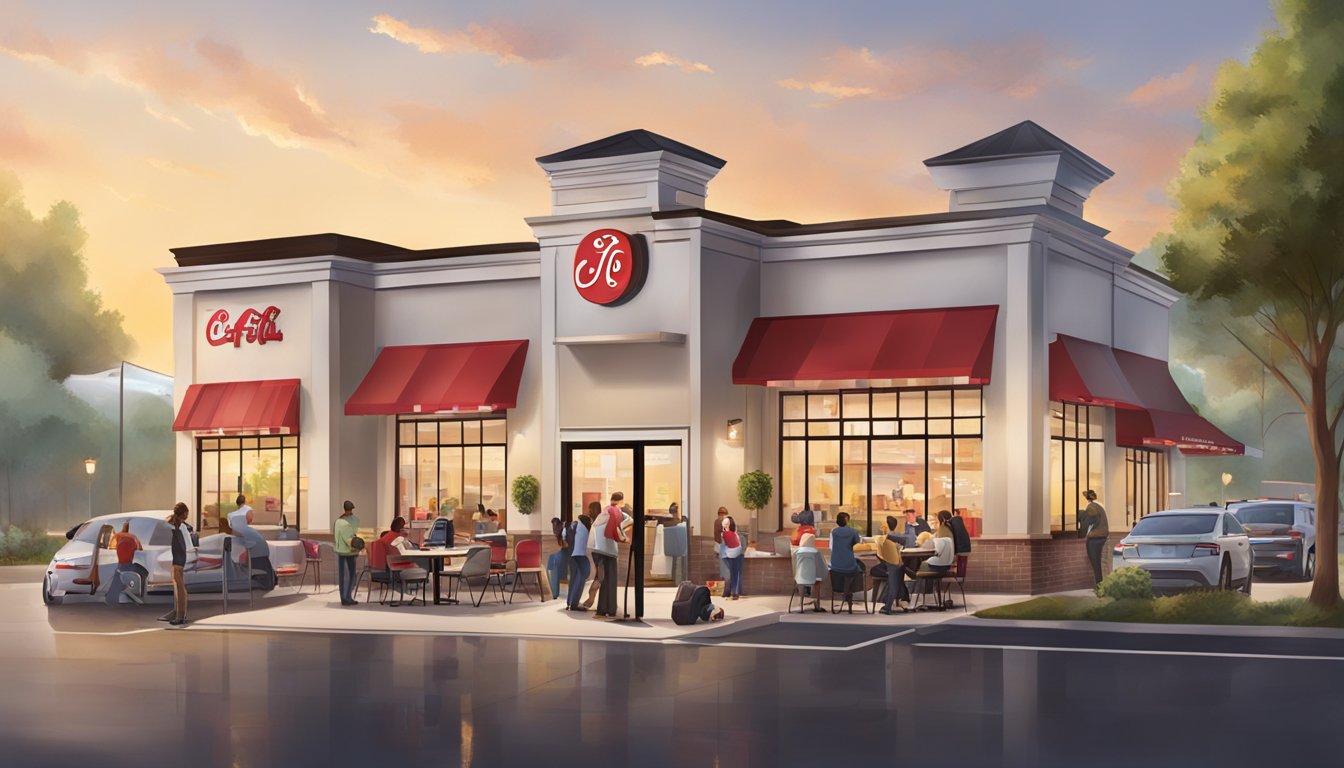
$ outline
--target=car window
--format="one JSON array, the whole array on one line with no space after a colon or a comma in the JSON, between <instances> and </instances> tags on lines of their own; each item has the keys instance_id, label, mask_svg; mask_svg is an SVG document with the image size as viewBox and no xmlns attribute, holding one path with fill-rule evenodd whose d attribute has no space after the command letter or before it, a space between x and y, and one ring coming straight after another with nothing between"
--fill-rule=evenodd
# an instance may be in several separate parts
<instances>
[{"instance_id":1,"label":"car window","mask_svg":"<svg viewBox=\"0 0 1344 768\"><path fill-rule=\"evenodd\" d=\"M76 535L73 540L88 543L95 543L98 539L101 532L105 526L111 526L113 533L120 531L123 520L108 520L108 521L97 523L94 522L86 523Z\"/></svg>"},{"instance_id":2,"label":"car window","mask_svg":"<svg viewBox=\"0 0 1344 768\"><path fill-rule=\"evenodd\" d=\"M1307 524L1315 526L1315 520L1314 509L1308 508L1303 509Z\"/></svg>"},{"instance_id":3,"label":"car window","mask_svg":"<svg viewBox=\"0 0 1344 768\"><path fill-rule=\"evenodd\" d=\"M1278 525L1291 526L1294 522L1293 506L1286 504L1267 504L1241 507L1234 513L1242 524Z\"/></svg>"},{"instance_id":4,"label":"car window","mask_svg":"<svg viewBox=\"0 0 1344 768\"><path fill-rule=\"evenodd\" d=\"M1213 532L1220 516L1213 514L1165 514L1161 515L1150 515L1140 520L1131 531L1131 535L1147 536L1203 534Z\"/></svg>"},{"instance_id":5,"label":"car window","mask_svg":"<svg viewBox=\"0 0 1344 768\"><path fill-rule=\"evenodd\" d=\"M1245 530L1234 515L1229 514L1224 516L1224 533L1227 535L1245 535Z\"/></svg>"}]
</instances>

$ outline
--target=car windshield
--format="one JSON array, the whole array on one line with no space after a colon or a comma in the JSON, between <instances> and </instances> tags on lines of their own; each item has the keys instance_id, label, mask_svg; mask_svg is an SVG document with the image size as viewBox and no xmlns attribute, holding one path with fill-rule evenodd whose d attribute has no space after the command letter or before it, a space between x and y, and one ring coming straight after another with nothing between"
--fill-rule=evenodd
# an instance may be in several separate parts
<instances>
[{"instance_id":1,"label":"car windshield","mask_svg":"<svg viewBox=\"0 0 1344 768\"><path fill-rule=\"evenodd\" d=\"M1148 536L1204 534L1212 532L1219 516L1215 514L1166 514L1162 515L1151 515L1140 520L1131 531L1131 535Z\"/></svg>"},{"instance_id":2,"label":"car windshield","mask_svg":"<svg viewBox=\"0 0 1344 768\"><path fill-rule=\"evenodd\" d=\"M103 526L110 525L114 533L120 533L124 522L130 521L130 532L140 540L142 545L159 545L168 544L170 540L163 521L148 517L130 517L132 518L110 519L105 522L96 524L92 522L84 525L74 538L76 542L95 543Z\"/></svg>"},{"instance_id":3,"label":"car windshield","mask_svg":"<svg viewBox=\"0 0 1344 768\"><path fill-rule=\"evenodd\" d=\"M1239 508L1234 514L1242 524L1259 524L1292 526L1294 519L1293 508L1289 505L1257 505L1257 506Z\"/></svg>"}]
</instances>

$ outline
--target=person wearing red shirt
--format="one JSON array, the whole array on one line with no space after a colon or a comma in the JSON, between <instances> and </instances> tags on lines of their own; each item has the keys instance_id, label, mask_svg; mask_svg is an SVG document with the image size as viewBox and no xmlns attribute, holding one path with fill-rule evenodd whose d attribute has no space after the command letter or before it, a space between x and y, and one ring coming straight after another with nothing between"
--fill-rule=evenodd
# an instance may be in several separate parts
<instances>
[{"instance_id":1,"label":"person wearing red shirt","mask_svg":"<svg viewBox=\"0 0 1344 768\"><path fill-rule=\"evenodd\" d=\"M111 543L117 554L118 564L116 568L116 575L111 581L106 598L107 605L117 605L125 586L120 575L127 572L137 572L141 574L142 580L147 575L144 568L135 564L134 559L136 551L142 551L143 547L139 539L129 531L130 520L124 522L120 532L113 535Z\"/></svg>"}]
</instances>

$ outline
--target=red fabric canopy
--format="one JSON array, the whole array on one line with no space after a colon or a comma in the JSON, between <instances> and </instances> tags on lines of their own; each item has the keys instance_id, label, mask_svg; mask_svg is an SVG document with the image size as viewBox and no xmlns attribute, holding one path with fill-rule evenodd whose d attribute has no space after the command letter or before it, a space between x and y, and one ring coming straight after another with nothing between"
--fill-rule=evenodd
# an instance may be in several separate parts
<instances>
[{"instance_id":1,"label":"red fabric canopy","mask_svg":"<svg viewBox=\"0 0 1344 768\"><path fill-rule=\"evenodd\" d=\"M501 410L515 407L528 344L527 339L489 342L385 347L379 354L368 373L345 406L345 415L381 415L423 413L458 410Z\"/></svg>"},{"instance_id":2,"label":"red fabric canopy","mask_svg":"<svg viewBox=\"0 0 1344 768\"><path fill-rule=\"evenodd\" d=\"M299 430L299 398L300 380L295 379L193 384L189 386L173 426L173 431L222 431L232 433L296 434Z\"/></svg>"},{"instance_id":3,"label":"red fabric canopy","mask_svg":"<svg viewBox=\"0 0 1344 768\"><path fill-rule=\"evenodd\" d=\"M1122 408L1137 408L1141 400L1129 384L1116 359L1115 352L1111 347L1077 338L1060 334L1049 346L1049 396L1051 400L1094 404Z\"/></svg>"},{"instance_id":4,"label":"red fabric canopy","mask_svg":"<svg viewBox=\"0 0 1344 768\"><path fill-rule=\"evenodd\" d=\"M1158 445L1175 446L1188 454L1244 455L1244 445L1237 441L1197 414L1186 400L1171 375L1167 362L1121 350L1113 350L1117 362L1131 388L1135 391L1143 408L1141 412L1117 412L1117 445L1139 446Z\"/></svg>"},{"instance_id":5,"label":"red fabric canopy","mask_svg":"<svg viewBox=\"0 0 1344 768\"><path fill-rule=\"evenodd\" d=\"M796 382L845 381L889 381L893 383L989 383L998 306L958 307L954 308L755 318L750 327L733 366L734 384L789 386Z\"/></svg>"}]
</instances>

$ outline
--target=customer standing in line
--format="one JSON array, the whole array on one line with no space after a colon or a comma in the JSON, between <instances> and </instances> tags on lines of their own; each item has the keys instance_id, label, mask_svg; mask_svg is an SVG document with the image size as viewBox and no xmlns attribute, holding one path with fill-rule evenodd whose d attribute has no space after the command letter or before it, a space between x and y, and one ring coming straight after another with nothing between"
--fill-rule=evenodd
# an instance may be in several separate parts
<instances>
[{"instance_id":1,"label":"customer standing in line","mask_svg":"<svg viewBox=\"0 0 1344 768\"><path fill-rule=\"evenodd\" d=\"M728 569L727 563L723 558L724 547L723 542L723 524L724 518L728 516L728 510L722 506L717 510L714 528L715 550L716 556L719 560L720 579L725 582L725 588L730 575Z\"/></svg>"},{"instance_id":2,"label":"customer standing in line","mask_svg":"<svg viewBox=\"0 0 1344 768\"><path fill-rule=\"evenodd\" d=\"M600 560L595 550L596 539L599 533L596 527L596 522L602 513L602 505L597 501L591 501L588 506L587 514L591 522L589 528L590 532L587 549L591 563L591 571L592 579L587 596L581 606L584 611L592 608L597 598L604 575Z\"/></svg>"},{"instance_id":3,"label":"customer standing in line","mask_svg":"<svg viewBox=\"0 0 1344 768\"><path fill-rule=\"evenodd\" d=\"M343 512L335 522L333 530L333 541L338 563L339 593L342 606L350 606L358 604L353 595L356 576L356 561L358 553L351 545L352 539L356 536L359 524L358 518L353 514L354 504L347 499L343 504Z\"/></svg>"},{"instance_id":4,"label":"customer standing in line","mask_svg":"<svg viewBox=\"0 0 1344 768\"><path fill-rule=\"evenodd\" d=\"M677 585L689 578L687 566L688 540L688 526L682 514L678 503L674 502L669 506L669 512L672 517L672 523L664 529L665 554L670 558L670 572L673 583Z\"/></svg>"},{"instance_id":5,"label":"customer standing in line","mask_svg":"<svg viewBox=\"0 0 1344 768\"><path fill-rule=\"evenodd\" d=\"M744 562L744 546L733 518L725 515L721 520L723 545L723 560L729 573L729 577L725 585L724 596L736 601L742 594L742 577Z\"/></svg>"},{"instance_id":6,"label":"customer standing in line","mask_svg":"<svg viewBox=\"0 0 1344 768\"><path fill-rule=\"evenodd\" d=\"M1086 543L1087 554L1094 576L1094 586L1102 581L1102 556L1109 534L1107 514L1102 505L1097 502L1097 495L1095 491L1088 489L1082 494L1088 502L1080 517L1079 526Z\"/></svg>"},{"instance_id":7,"label":"customer standing in line","mask_svg":"<svg viewBox=\"0 0 1344 768\"><path fill-rule=\"evenodd\" d=\"M568 564L569 572L569 586L567 596L567 610L576 611L585 611L588 607L579 605L579 600L583 593L584 586L591 571L591 562L589 558L589 544L593 519L586 514L582 514L566 528L566 535L570 559Z\"/></svg>"},{"instance_id":8,"label":"customer standing in line","mask_svg":"<svg viewBox=\"0 0 1344 768\"><path fill-rule=\"evenodd\" d=\"M626 541L625 528L626 516L619 503L624 499L623 492L617 491L610 496L610 503L594 522L593 538L589 546L593 549L594 563L602 572L602 582L594 618L616 618L617 605L619 543Z\"/></svg>"},{"instance_id":9,"label":"customer standing in line","mask_svg":"<svg viewBox=\"0 0 1344 768\"><path fill-rule=\"evenodd\" d=\"M567 573L570 560L569 543L566 541L564 527L560 518L554 517L551 521L553 536L559 548L548 557L547 562L546 573L553 599L558 599L560 590L560 583L563 575Z\"/></svg>"},{"instance_id":10,"label":"customer standing in line","mask_svg":"<svg viewBox=\"0 0 1344 768\"><path fill-rule=\"evenodd\" d=\"M187 506L179 501L174 507L173 512L168 521L172 527L171 540L171 567L174 602L174 610L159 619L168 621L172 626L181 626L186 624L188 600L184 574L186 562L187 543L184 525L189 512Z\"/></svg>"}]
</instances>

